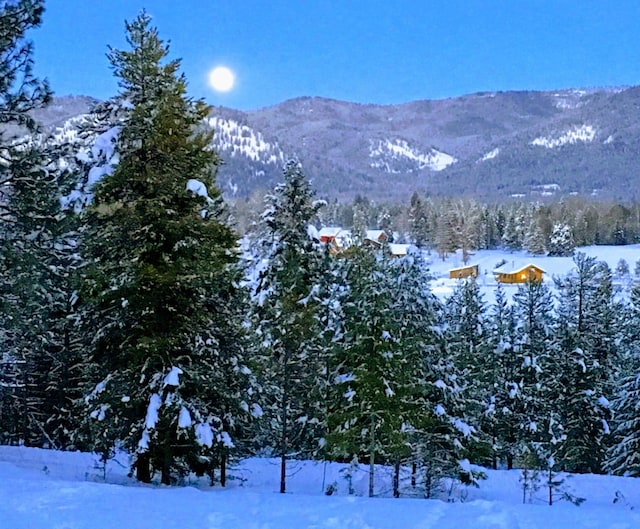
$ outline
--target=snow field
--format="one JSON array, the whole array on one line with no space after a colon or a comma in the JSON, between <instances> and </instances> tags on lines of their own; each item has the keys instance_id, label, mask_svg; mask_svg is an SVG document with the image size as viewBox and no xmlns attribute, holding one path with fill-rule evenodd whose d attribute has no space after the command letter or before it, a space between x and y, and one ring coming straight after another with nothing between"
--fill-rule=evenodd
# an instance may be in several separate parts
<instances>
[{"instance_id":1,"label":"snow field","mask_svg":"<svg viewBox=\"0 0 640 529\"><path fill-rule=\"evenodd\" d=\"M357 495L348 496L346 482L340 470L347 466L334 463L295 462L291 463L287 494L278 494L279 468L276 459L251 458L232 468L232 480L226 489L195 481L185 488L138 484L126 475L127 469L123 461L109 463L105 480L94 455L78 453L67 453L20 447L0 447L0 527L15 529L99 529L103 528L132 529L160 528L201 529L431 529L539 529L593 528L602 529L635 529L640 527L640 480L614 476L574 475L567 480L572 493L587 499L580 507L562 501L550 507L543 502L547 491L540 490L532 504L522 504L518 471L486 471L488 477L478 488L458 487L450 501L410 498L390 499L390 471L379 468L376 488L384 497L368 498L364 496L368 476L363 465L353 482ZM323 494L323 484L337 483L337 492L330 496Z\"/></svg>"}]
</instances>

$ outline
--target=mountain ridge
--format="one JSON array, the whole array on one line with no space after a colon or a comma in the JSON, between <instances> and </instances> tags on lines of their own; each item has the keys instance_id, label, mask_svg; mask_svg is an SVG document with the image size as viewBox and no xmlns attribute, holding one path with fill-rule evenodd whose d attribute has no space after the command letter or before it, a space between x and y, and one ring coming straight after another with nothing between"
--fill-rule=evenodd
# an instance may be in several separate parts
<instances>
[{"instance_id":1,"label":"mountain ridge","mask_svg":"<svg viewBox=\"0 0 640 529\"><path fill-rule=\"evenodd\" d=\"M627 201L636 199L635 188L640 179L640 86L565 90L483 92L445 99L413 101L394 105L356 103L314 96L302 96L256 110L244 111L223 107L212 107L208 124L214 131L214 147L218 149L224 162L218 173L220 186L229 198L241 198L270 188L280 179L283 163L290 158L298 159L322 198L350 200L359 195L391 202L406 201L414 191L440 196L474 196L489 200L505 200L514 196L525 197L580 195ZM77 96L56 99L48 111L46 125L59 124L64 108L68 108L68 118L88 111L94 99Z\"/></svg>"}]
</instances>

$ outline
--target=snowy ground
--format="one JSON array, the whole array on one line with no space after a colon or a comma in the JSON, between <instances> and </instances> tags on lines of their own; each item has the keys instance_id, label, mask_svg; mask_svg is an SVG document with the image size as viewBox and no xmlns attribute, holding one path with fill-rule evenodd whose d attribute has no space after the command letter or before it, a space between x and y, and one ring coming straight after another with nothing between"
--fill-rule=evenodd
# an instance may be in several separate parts
<instances>
[{"instance_id":1,"label":"snowy ground","mask_svg":"<svg viewBox=\"0 0 640 529\"><path fill-rule=\"evenodd\" d=\"M553 288L553 276L563 277L574 267L573 257L558 257L536 256L523 252L511 252L503 250L481 250L474 253L469 259L469 264L479 264L479 270L478 283L486 303L493 303L495 298L494 294L497 284L492 273L498 263L505 261L508 265L523 266L530 263L536 265L546 271L542 279ZM600 261L606 262L614 273L614 286L618 289L621 296L627 297L629 289L633 281L637 279L634 275L635 264L640 258L640 245L627 245L625 246L592 246L576 248L576 252L581 252ZM450 255L444 261L433 251L432 254L426 256L428 267L435 279L432 283L432 291L444 299L452 293L458 280L449 279L449 270L464 266L460 253ZM630 275L621 278L615 274L616 268L621 258L626 261L630 270ZM509 298L517 291L517 285L503 285L504 290Z\"/></svg>"},{"instance_id":2,"label":"snowy ground","mask_svg":"<svg viewBox=\"0 0 640 529\"><path fill-rule=\"evenodd\" d=\"M427 500L418 497L390 498L390 477L384 469L379 469L376 484L377 498L366 498L367 474L363 468L354 478L355 496L348 495L348 486L338 464L300 463L291 466L287 494L278 494L279 468L275 460L254 458L244 462L232 470L234 478L226 489L194 482L185 487L141 486L126 476L126 468L114 462L109 464L105 478L91 455L12 447L0 447L0 527L10 529L89 529L112 528L122 529L167 528L194 529L302 529L306 528L365 529L466 529L505 529L558 528L637 529L640 525L640 479L586 475L571 476L568 481L571 492L587 499L580 507L563 501L550 507L544 503L546 491L540 490L531 503L523 504L518 471L487 471L488 477L478 488L457 487L440 493L443 499ZM332 483L337 484L337 492L329 497L322 492ZM410 493L410 486L405 484L406 496Z\"/></svg>"}]
</instances>

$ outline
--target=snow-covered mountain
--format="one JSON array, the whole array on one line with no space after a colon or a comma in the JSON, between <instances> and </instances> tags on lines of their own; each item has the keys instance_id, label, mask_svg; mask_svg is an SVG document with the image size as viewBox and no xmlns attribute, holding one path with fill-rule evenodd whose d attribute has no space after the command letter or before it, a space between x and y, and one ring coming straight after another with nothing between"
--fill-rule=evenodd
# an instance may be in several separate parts
<instances>
[{"instance_id":1,"label":"snow-covered mountain","mask_svg":"<svg viewBox=\"0 0 640 529\"><path fill-rule=\"evenodd\" d=\"M219 151L224 162L218 173L220 186L228 196L244 197L257 190L266 190L279 180L283 163L290 158L298 159L322 197L351 199L358 195L380 200L406 201L414 190L436 195L473 195L487 199L504 199L511 196L550 195L595 195L622 200L634 199L639 178L640 154L640 87L610 89L481 93L455 98L385 106L358 104L314 97L301 97L273 106L248 112L214 106L207 124L214 129L214 147ZM62 120L86 112L91 100L87 98L60 98L37 116L47 124L60 126Z\"/></svg>"}]
</instances>

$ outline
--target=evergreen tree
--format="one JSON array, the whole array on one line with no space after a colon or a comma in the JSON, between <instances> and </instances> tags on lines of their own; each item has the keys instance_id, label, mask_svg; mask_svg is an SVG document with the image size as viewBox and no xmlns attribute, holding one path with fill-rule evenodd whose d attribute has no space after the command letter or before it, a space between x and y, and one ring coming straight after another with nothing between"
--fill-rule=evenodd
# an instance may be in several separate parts
<instances>
[{"instance_id":1,"label":"evergreen tree","mask_svg":"<svg viewBox=\"0 0 640 529\"><path fill-rule=\"evenodd\" d=\"M605 470L619 475L640 476L640 283L636 282L631 293L631 303L627 315L621 340L625 358L624 367L616 378L616 389L612 407L614 421L612 442L609 447L605 464Z\"/></svg>"},{"instance_id":2,"label":"evergreen tree","mask_svg":"<svg viewBox=\"0 0 640 529\"><path fill-rule=\"evenodd\" d=\"M428 215L423 202L418 193L415 191L411 198L409 213L408 213L411 236L412 240L416 246L421 247L426 246L430 246L432 242L432 238L430 230Z\"/></svg>"},{"instance_id":3,"label":"evergreen tree","mask_svg":"<svg viewBox=\"0 0 640 529\"><path fill-rule=\"evenodd\" d=\"M21 441L29 445L62 448L68 446L73 423L71 409L72 401L79 396L77 374L74 370L79 354L74 327L75 271L80 263L77 252L79 234L77 217L73 212L61 209L60 199L75 183L77 172L70 149L70 144L60 137L48 139L48 144L39 136L24 139L22 155L12 163L12 189L8 206L13 228L7 232L0 256L1 267L13 273L2 278L2 288L5 292L5 307L10 318L5 327L13 334L8 354L19 361L20 407Z\"/></svg>"},{"instance_id":4,"label":"evergreen tree","mask_svg":"<svg viewBox=\"0 0 640 529\"><path fill-rule=\"evenodd\" d=\"M577 472L602 472L609 430L608 422L611 417L610 402L612 398L611 381L616 363L615 335L616 331L615 310L611 285L611 271L593 258L578 252L574 258L575 270L558 282L560 297L557 337L558 345L559 385L551 395L557 405L565 437L558 460L567 470Z\"/></svg>"},{"instance_id":5,"label":"evergreen tree","mask_svg":"<svg viewBox=\"0 0 640 529\"><path fill-rule=\"evenodd\" d=\"M439 255L444 261L448 255L457 249L459 240L458 235L458 221L455 212L448 203L445 211L438 217L437 228L435 236L435 244Z\"/></svg>"},{"instance_id":6,"label":"evergreen tree","mask_svg":"<svg viewBox=\"0 0 640 529\"><path fill-rule=\"evenodd\" d=\"M554 224L548 245L548 255L553 256L569 256L573 255L575 249L575 245L571 228L568 224Z\"/></svg>"},{"instance_id":7,"label":"evergreen tree","mask_svg":"<svg viewBox=\"0 0 640 529\"><path fill-rule=\"evenodd\" d=\"M17 142L9 138L4 126L0 132L0 240L2 244L0 254L0 348L3 352L0 367L0 378L7 380L1 389L3 425L0 435L7 441L33 439L34 421L29 421L30 397L27 386L34 387L27 379L28 368L25 354L28 334L34 335L35 331L29 328L30 321L21 320L27 313L27 308L36 296L38 275L44 268L36 262L38 256L23 247L37 246L19 236L33 235L37 238L38 226L34 226L37 212L28 210L33 201L26 196L27 188L36 193L41 201L47 199L31 186L41 179L47 179L44 156L40 150L42 146L28 139ZM47 83L33 76L33 46L25 37L27 31L39 25L44 8L42 0L16 0L1 2L0 7L0 108L0 125L19 125L31 132L36 130L37 124L29 112L46 104L50 99L51 93ZM13 249L13 242L24 246ZM38 296L41 303L44 296Z\"/></svg>"},{"instance_id":8,"label":"evergreen tree","mask_svg":"<svg viewBox=\"0 0 640 529\"><path fill-rule=\"evenodd\" d=\"M296 162L289 162L284 170L283 180L266 199L267 207L262 216L257 252L264 264L260 271L256 290L258 329L262 339L261 371L265 387L265 411L270 422L270 434L276 441L276 450L281 459L280 492L286 492L287 460L294 455L308 455L318 448L315 428L323 422L321 403L318 398L322 386L318 382L326 365L316 346L319 332L317 295L323 257L321 249L309 234L309 228L322 204L314 201L310 184Z\"/></svg>"},{"instance_id":9,"label":"evergreen tree","mask_svg":"<svg viewBox=\"0 0 640 529\"><path fill-rule=\"evenodd\" d=\"M353 249L345 263L346 269L345 274L348 294L342 305L344 316L344 337L341 343L342 347L338 357L333 363L337 368L334 380L336 384L329 421L329 444L332 455L342 460L350 460L355 456L361 460L366 458L370 464L369 485L369 496L374 495L374 463L399 457L404 443L401 427L406 418L406 411L403 407L405 397L399 382L403 370L414 371L405 362L395 342L399 338L393 311L393 295L389 289L389 279L383 257L359 245Z\"/></svg>"},{"instance_id":10,"label":"evergreen tree","mask_svg":"<svg viewBox=\"0 0 640 529\"><path fill-rule=\"evenodd\" d=\"M32 28L39 26L44 9L44 0L7 0L0 4L0 60L0 124L15 124L24 126L29 130L34 130L37 124L29 112L46 104L52 98L48 84L33 76L33 46L25 37L26 32ZM8 183L4 174L0 182L3 186Z\"/></svg>"},{"instance_id":11,"label":"evergreen tree","mask_svg":"<svg viewBox=\"0 0 640 529\"><path fill-rule=\"evenodd\" d=\"M512 401L510 409L515 422L515 453L525 461L528 453L534 455L534 460L541 454L539 448L546 449L549 443L548 430L550 407L544 388L545 381L554 374L550 370L552 347L552 300L549 288L544 282L530 281L519 287L513 299L516 324L514 342L514 350L519 356L510 390Z\"/></svg>"},{"instance_id":12,"label":"evergreen tree","mask_svg":"<svg viewBox=\"0 0 640 529\"><path fill-rule=\"evenodd\" d=\"M341 460L351 460L355 457L370 464L369 494L374 495L374 463L393 464L395 468L394 495L399 496L399 470L401 462L410 461L423 473L425 480L454 475L458 469L457 461L462 451L461 439L472 432L456 412L459 408L455 402L459 391L453 363L444 357L441 338L436 331L440 311L438 303L429 291L426 267L418 255L411 254L399 260L390 259L359 246L343 262L346 289L341 299L343 317L342 328L335 351L333 384L329 421L328 449L333 456Z\"/></svg>"},{"instance_id":13,"label":"evergreen tree","mask_svg":"<svg viewBox=\"0 0 640 529\"><path fill-rule=\"evenodd\" d=\"M491 349L487 371L488 393L485 403L483 420L481 425L483 432L491 437L493 453L493 467L497 469L499 461L507 465L507 469L512 469L518 453L518 423L515 413L519 397L519 388L522 377L522 359L514 342L515 336L515 322L512 307L508 304L504 290L500 285L496 291L495 301L488 317L488 341Z\"/></svg>"},{"instance_id":14,"label":"evergreen tree","mask_svg":"<svg viewBox=\"0 0 640 529\"><path fill-rule=\"evenodd\" d=\"M447 356L453 360L459 377L459 385L464 388L460 396L463 401L461 412L470 424L480 424L483 405L487 397L487 378L490 355L487 349L487 339L485 335L484 304L478 285L474 278L468 278L459 282L445 306L445 327L444 340L447 351ZM482 456L478 453L473 456L474 460L478 461ZM481 449L480 445L475 449Z\"/></svg>"},{"instance_id":15,"label":"evergreen tree","mask_svg":"<svg viewBox=\"0 0 640 529\"><path fill-rule=\"evenodd\" d=\"M84 273L83 325L93 334L87 337L92 359L86 371L98 382L85 399L90 415L78 440L107 456L117 442L135 454L136 475L140 481L151 481L151 471L160 470L162 483L169 483L189 470L201 473L225 464L227 452L242 438L242 428L251 413L249 370L246 365L243 321L246 315L240 283L236 236L227 224L219 192L215 185L216 153L210 149L210 135L196 130L208 113L207 107L186 97L186 80L178 73L179 61L164 62L168 52L145 12L125 26L131 51L110 50L109 57L128 107L117 141L119 164L96 185L93 204L88 208L85 255L89 262Z\"/></svg>"}]
</instances>

